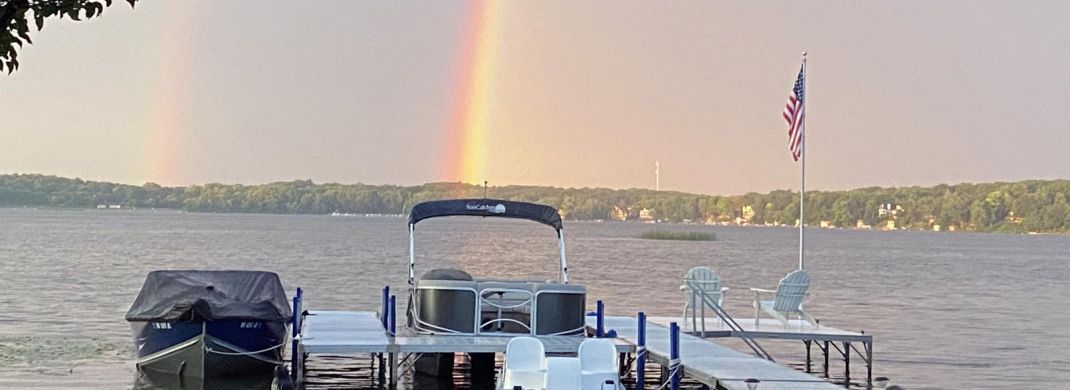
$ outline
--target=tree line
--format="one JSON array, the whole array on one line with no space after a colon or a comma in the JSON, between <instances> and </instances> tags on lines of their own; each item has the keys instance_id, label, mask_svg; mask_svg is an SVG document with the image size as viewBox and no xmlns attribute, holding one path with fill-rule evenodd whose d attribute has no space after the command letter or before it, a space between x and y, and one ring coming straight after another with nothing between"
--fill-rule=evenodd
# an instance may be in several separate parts
<instances>
[{"instance_id":1,"label":"tree line","mask_svg":"<svg viewBox=\"0 0 1070 390\"><path fill-rule=\"evenodd\" d=\"M406 214L412 205L427 200L468 197L483 198L484 187L460 183L431 183L413 186L318 183L305 180L258 185L214 184L168 187L150 183L138 186L32 174L0 175L0 206L66 207L95 207L99 205L120 205L125 208L160 208L202 212L315 214L345 213L360 214ZM891 188L872 187L843 191L811 191L806 194L806 224L852 227L860 224L878 226L893 221L896 228L931 229L936 225L970 231L1070 233L1070 180L1027 180L1026 181ZM643 218L671 222L700 222L795 225L798 217L798 193L786 190L730 196L707 195L642 189L566 188L535 186L500 186L487 189L489 197L546 204L558 208L567 220L635 220Z\"/></svg>"}]
</instances>

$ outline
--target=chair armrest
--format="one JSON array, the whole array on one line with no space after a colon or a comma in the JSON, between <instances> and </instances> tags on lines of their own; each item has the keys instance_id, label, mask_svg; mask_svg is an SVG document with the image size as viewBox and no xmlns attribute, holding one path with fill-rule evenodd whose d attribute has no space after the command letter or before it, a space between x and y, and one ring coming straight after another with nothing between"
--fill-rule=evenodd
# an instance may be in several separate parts
<instances>
[{"instance_id":1,"label":"chair armrest","mask_svg":"<svg viewBox=\"0 0 1070 390\"><path fill-rule=\"evenodd\" d=\"M770 293L775 294L776 292L775 290L771 290L758 288L750 288L751 291L756 293Z\"/></svg>"},{"instance_id":2,"label":"chair armrest","mask_svg":"<svg viewBox=\"0 0 1070 390\"><path fill-rule=\"evenodd\" d=\"M687 285L681 285L680 287L679 285L679 290L682 291L689 289Z\"/></svg>"},{"instance_id":3,"label":"chair armrest","mask_svg":"<svg viewBox=\"0 0 1070 390\"><path fill-rule=\"evenodd\" d=\"M721 292L723 293L730 290L730 288L726 287L721 287Z\"/></svg>"}]
</instances>

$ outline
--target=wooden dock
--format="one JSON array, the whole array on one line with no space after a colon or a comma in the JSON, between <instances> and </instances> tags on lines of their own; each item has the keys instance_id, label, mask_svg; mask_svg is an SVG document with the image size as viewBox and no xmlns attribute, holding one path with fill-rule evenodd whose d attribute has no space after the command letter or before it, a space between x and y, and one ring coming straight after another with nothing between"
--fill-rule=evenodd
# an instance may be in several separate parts
<instances>
[{"instance_id":1,"label":"wooden dock","mask_svg":"<svg viewBox=\"0 0 1070 390\"><path fill-rule=\"evenodd\" d=\"M830 390L843 388L818 378L717 344L711 341L688 334L680 334L680 362L685 376L714 388L718 386L732 390L747 390L745 380L753 378L761 381L759 388L764 390L775 389L797 389L801 390L820 389ZM648 319L646 333L648 358L663 366L668 366L670 362L669 329ZM608 317L604 318L604 329L616 331L618 337L635 344L638 337L638 320L633 317ZM595 327L596 318L588 316L588 327Z\"/></svg>"}]
</instances>

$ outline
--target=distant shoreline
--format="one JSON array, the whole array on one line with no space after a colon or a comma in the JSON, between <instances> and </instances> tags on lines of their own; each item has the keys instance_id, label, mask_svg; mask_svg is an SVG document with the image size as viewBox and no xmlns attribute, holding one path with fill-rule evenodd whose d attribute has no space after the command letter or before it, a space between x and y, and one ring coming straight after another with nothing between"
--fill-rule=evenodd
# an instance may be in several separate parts
<instances>
[{"instance_id":1,"label":"distant shoreline","mask_svg":"<svg viewBox=\"0 0 1070 390\"><path fill-rule=\"evenodd\" d=\"M182 187L166 187L151 183L137 186L33 174L0 175L0 207L53 207L117 209L168 209L194 212L270 214L406 215L409 208L420 202L448 198L483 198L483 186L460 183L434 183L412 186L317 183L305 180L254 185L205 184ZM929 187L884 188L874 187L843 191L811 191L806 195L807 225L812 227L886 230L994 232L1028 234L1070 234L1070 180L1024 180L1019 182L945 185ZM491 198L542 203L556 207L566 220L688 223L725 225L798 226L798 193L786 190L730 196L709 195L645 189L567 188L531 186L501 186L485 189Z\"/></svg>"},{"instance_id":2,"label":"distant shoreline","mask_svg":"<svg viewBox=\"0 0 1070 390\"><path fill-rule=\"evenodd\" d=\"M409 216L402 214L352 214L342 215L299 213L232 212L228 211L219 212L211 211L192 211L168 208L138 208L100 209L78 206L34 206L0 205L0 210L42 210L75 211L110 213L123 213L128 212L147 213L160 212L178 214L231 215L303 216L310 217L355 218L389 218L404 219ZM707 223L662 221L654 222L626 221L599 219L564 219L568 222L625 224L646 226L653 228L660 226L724 227L747 228L769 228L798 230L798 225L737 224L731 223ZM852 227L823 227L807 225L807 230L830 230L888 232L955 233L1026 235L1047 236L1070 236L1070 233L1032 232L978 231L965 230L951 231L937 231L918 229L897 229L893 230L872 228L864 229Z\"/></svg>"}]
</instances>

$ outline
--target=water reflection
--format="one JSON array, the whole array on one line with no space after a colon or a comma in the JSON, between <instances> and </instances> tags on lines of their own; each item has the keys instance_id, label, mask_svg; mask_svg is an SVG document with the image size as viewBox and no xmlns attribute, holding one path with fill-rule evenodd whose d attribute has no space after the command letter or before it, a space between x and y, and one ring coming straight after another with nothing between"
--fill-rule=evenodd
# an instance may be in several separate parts
<instances>
[{"instance_id":1,"label":"water reflection","mask_svg":"<svg viewBox=\"0 0 1070 390\"><path fill-rule=\"evenodd\" d=\"M203 390L232 389L236 390L243 389L282 389L275 384L275 375L269 371L259 374L239 377L217 378L193 378L167 374L149 373L139 372L135 379L133 389L140 390Z\"/></svg>"}]
</instances>

